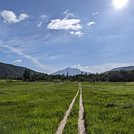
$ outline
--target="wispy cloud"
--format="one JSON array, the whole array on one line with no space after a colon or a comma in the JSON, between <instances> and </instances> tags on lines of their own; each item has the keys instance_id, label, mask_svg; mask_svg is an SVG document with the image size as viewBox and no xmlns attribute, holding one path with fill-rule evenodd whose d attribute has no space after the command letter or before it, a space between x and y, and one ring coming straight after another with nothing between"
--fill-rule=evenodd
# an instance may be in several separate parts
<instances>
[{"instance_id":1,"label":"wispy cloud","mask_svg":"<svg viewBox=\"0 0 134 134\"><path fill-rule=\"evenodd\" d=\"M94 12L92 15L92 17L96 16L100 13L98 12Z\"/></svg>"},{"instance_id":2,"label":"wispy cloud","mask_svg":"<svg viewBox=\"0 0 134 134\"><path fill-rule=\"evenodd\" d=\"M23 62L22 61L24 60L19 59L12 62L16 64Z\"/></svg>"},{"instance_id":3,"label":"wispy cloud","mask_svg":"<svg viewBox=\"0 0 134 134\"><path fill-rule=\"evenodd\" d=\"M46 59L53 60L59 59L64 57L64 55L62 54L57 54L59 55L55 55L47 56Z\"/></svg>"},{"instance_id":4,"label":"wispy cloud","mask_svg":"<svg viewBox=\"0 0 134 134\"><path fill-rule=\"evenodd\" d=\"M70 9L66 9L68 10L64 11L63 15L64 13L66 19L67 18L68 18L76 16L74 14L70 12Z\"/></svg>"},{"instance_id":5,"label":"wispy cloud","mask_svg":"<svg viewBox=\"0 0 134 134\"><path fill-rule=\"evenodd\" d=\"M76 36L80 37L84 35L85 34L80 31L71 31L70 34Z\"/></svg>"},{"instance_id":6,"label":"wispy cloud","mask_svg":"<svg viewBox=\"0 0 134 134\"><path fill-rule=\"evenodd\" d=\"M39 28L42 26L43 22L39 22L37 25L38 29Z\"/></svg>"},{"instance_id":7,"label":"wispy cloud","mask_svg":"<svg viewBox=\"0 0 134 134\"><path fill-rule=\"evenodd\" d=\"M88 22L87 24L90 28L91 26L96 24L95 21L90 21L92 22Z\"/></svg>"},{"instance_id":8,"label":"wispy cloud","mask_svg":"<svg viewBox=\"0 0 134 134\"><path fill-rule=\"evenodd\" d=\"M33 53L35 53L35 46L31 45L33 42L33 40L35 40L34 42L35 44L35 41L39 42L41 38L38 39L35 35L34 37L27 38L24 40L14 40L4 41L0 41L0 51L8 53L12 53L17 54L16 57L16 58L20 58L16 60L12 63L16 64L21 63L18 65L22 65L22 62L26 62L24 61L31 62L32 64L32 69L43 72L51 73L58 69L59 66L62 66L60 65L55 65L45 64L41 62L42 60L47 62L49 61L53 61L61 58L65 56L62 54L50 54L52 55L45 53L47 54L43 53L38 54L38 57L34 56L33 57ZM45 44L51 44L53 42L61 42L61 38L61 37L50 40L45 40L45 37L42 41L47 43ZM62 39L63 40L64 40L64 36ZM26 64L27 66L28 68L28 64ZM30 50L33 49L34 47L34 50ZM64 43L63 41L62 43Z\"/></svg>"},{"instance_id":9,"label":"wispy cloud","mask_svg":"<svg viewBox=\"0 0 134 134\"><path fill-rule=\"evenodd\" d=\"M40 20L38 24L37 25L38 29L39 28L45 23L47 23L49 18L48 17L48 16L43 14L43 15L40 16Z\"/></svg>"},{"instance_id":10,"label":"wispy cloud","mask_svg":"<svg viewBox=\"0 0 134 134\"><path fill-rule=\"evenodd\" d=\"M21 13L19 16L15 16L17 15L12 11L8 10L2 10L4 11L0 12L0 16L4 19L4 22L11 23L18 23L28 18L30 17L25 13Z\"/></svg>"},{"instance_id":11,"label":"wispy cloud","mask_svg":"<svg viewBox=\"0 0 134 134\"><path fill-rule=\"evenodd\" d=\"M42 69L43 69L47 66L43 64L38 61L37 59L30 55L24 53L22 49L16 48L8 45L4 45L0 44L0 48L1 47L8 49L12 52L17 54L29 60L38 67Z\"/></svg>"}]
</instances>

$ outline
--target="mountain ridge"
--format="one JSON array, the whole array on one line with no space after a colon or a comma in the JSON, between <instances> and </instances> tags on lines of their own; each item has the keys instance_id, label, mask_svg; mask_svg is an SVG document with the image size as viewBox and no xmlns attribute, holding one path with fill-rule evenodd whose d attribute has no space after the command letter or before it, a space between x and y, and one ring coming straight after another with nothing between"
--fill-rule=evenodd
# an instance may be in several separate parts
<instances>
[{"instance_id":1,"label":"mountain ridge","mask_svg":"<svg viewBox=\"0 0 134 134\"><path fill-rule=\"evenodd\" d=\"M28 69L29 69L31 73L36 74L41 74L43 73L39 72L33 70L26 67L14 65L1 62L0 63L0 78L14 78L12 79L22 77L25 70ZM92 74L89 72L81 71L80 69L68 67L67 68L57 71L51 74L52 75L64 75L73 76L81 74ZM134 70L134 66L125 66L127 67L122 67L114 68L111 70L104 73L106 73L112 71L122 71L120 70L129 71Z\"/></svg>"},{"instance_id":2,"label":"mountain ridge","mask_svg":"<svg viewBox=\"0 0 134 134\"><path fill-rule=\"evenodd\" d=\"M6 78L4 77L11 78L17 78L22 77L23 74L26 69L29 69L31 73L39 73L35 71L26 67L18 66L14 65L1 62L0 63L0 78Z\"/></svg>"},{"instance_id":3,"label":"mountain ridge","mask_svg":"<svg viewBox=\"0 0 134 134\"><path fill-rule=\"evenodd\" d=\"M124 67L120 67L114 68L110 71L121 71L121 70L125 71L129 71L134 70L134 66L128 66Z\"/></svg>"}]
</instances>

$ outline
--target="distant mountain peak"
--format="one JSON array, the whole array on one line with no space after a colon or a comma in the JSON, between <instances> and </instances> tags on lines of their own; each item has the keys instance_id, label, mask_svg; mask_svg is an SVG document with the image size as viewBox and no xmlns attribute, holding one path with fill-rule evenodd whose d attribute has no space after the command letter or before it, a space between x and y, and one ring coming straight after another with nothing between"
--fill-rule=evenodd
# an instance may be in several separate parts
<instances>
[{"instance_id":1,"label":"distant mountain peak","mask_svg":"<svg viewBox=\"0 0 134 134\"><path fill-rule=\"evenodd\" d=\"M85 72L80 70L80 69L69 67L66 68L62 70L60 70L52 74L53 75L67 75L68 73L69 76L73 76L81 74L81 73L86 74L91 74L89 72Z\"/></svg>"}]
</instances>

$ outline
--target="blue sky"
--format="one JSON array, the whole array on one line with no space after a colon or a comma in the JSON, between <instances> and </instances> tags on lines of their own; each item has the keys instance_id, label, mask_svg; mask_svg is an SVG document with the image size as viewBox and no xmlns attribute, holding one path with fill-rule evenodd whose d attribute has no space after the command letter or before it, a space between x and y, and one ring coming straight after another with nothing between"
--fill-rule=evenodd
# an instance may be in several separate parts
<instances>
[{"instance_id":1,"label":"blue sky","mask_svg":"<svg viewBox=\"0 0 134 134\"><path fill-rule=\"evenodd\" d=\"M66 1L62 0L32 0L34 1L26 0L11 0L13 1L5 0L1 0L0 9L0 61L3 62L17 65L24 66L43 72L51 73L63 68L70 66L71 67L75 67L85 71L92 72L102 72L106 71L115 67L123 66L134 65L134 52L133 54L134 46L134 37L133 39L134 31L134 17L133 19L134 10L133 6L134 2L133 0L128 0L127 5L121 8L117 8L112 2L116 0L73 0L75 1L69 0Z\"/></svg>"}]
</instances>

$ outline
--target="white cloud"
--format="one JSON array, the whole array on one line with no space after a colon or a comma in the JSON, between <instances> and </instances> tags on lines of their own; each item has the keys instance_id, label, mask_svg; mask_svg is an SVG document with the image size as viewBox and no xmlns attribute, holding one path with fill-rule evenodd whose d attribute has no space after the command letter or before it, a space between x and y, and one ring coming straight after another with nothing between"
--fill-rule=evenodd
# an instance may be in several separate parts
<instances>
[{"instance_id":1,"label":"white cloud","mask_svg":"<svg viewBox=\"0 0 134 134\"><path fill-rule=\"evenodd\" d=\"M121 67L130 66L134 65L134 64L130 63L109 63L105 64L101 64L88 66L81 66L80 64L72 66L75 68L77 68L83 71L94 73L100 73L108 71L113 69L114 68Z\"/></svg>"},{"instance_id":2,"label":"white cloud","mask_svg":"<svg viewBox=\"0 0 134 134\"><path fill-rule=\"evenodd\" d=\"M11 23L17 23L22 21L28 18L29 16L27 14L23 13L21 14L17 17L15 13L13 11L7 10L2 10L4 11L0 12L0 16L4 19L4 22Z\"/></svg>"},{"instance_id":3,"label":"white cloud","mask_svg":"<svg viewBox=\"0 0 134 134\"><path fill-rule=\"evenodd\" d=\"M20 21L22 21L30 17L29 16L27 14L23 13L21 14L20 15L18 19Z\"/></svg>"},{"instance_id":4,"label":"white cloud","mask_svg":"<svg viewBox=\"0 0 134 134\"><path fill-rule=\"evenodd\" d=\"M90 22L86 24L89 26L89 27L95 24L97 24L93 21Z\"/></svg>"},{"instance_id":5,"label":"white cloud","mask_svg":"<svg viewBox=\"0 0 134 134\"><path fill-rule=\"evenodd\" d=\"M13 11L3 10L0 14L2 18L3 16L4 22L13 23L17 23L18 21L17 17Z\"/></svg>"},{"instance_id":6,"label":"white cloud","mask_svg":"<svg viewBox=\"0 0 134 134\"><path fill-rule=\"evenodd\" d=\"M76 36L80 37L84 35L85 34L80 31L71 31L70 34Z\"/></svg>"},{"instance_id":7,"label":"white cloud","mask_svg":"<svg viewBox=\"0 0 134 134\"><path fill-rule=\"evenodd\" d=\"M53 30L64 30L69 31L70 34L74 36L80 37L85 34L81 32L82 27L81 22L81 20L77 18L73 18L75 17L73 13L72 14L68 8L65 12L64 10L64 13L63 13L65 17L62 19L57 19L51 20L49 24L47 26L48 29Z\"/></svg>"},{"instance_id":8,"label":"white cloud","mask_svg":"<svg viewBox=\"0 0 134 134\"><path fill-rule=\"evenodd\" d=\"M80 23L81 22L80 19L69 19L63 18L65 19L60 19L50 20L52 21L48 24L47 28L49 29L56 30L75 30L76 31L81 29L82 27Z\"/></svg>"},{"instance_id":9,"label":"white cloud","mask_svg":"<svg viewBox=\"0 0 134 134\"><path fill-rule=\"evenodd\" d=\"M64 11L63 15L64 13L65 17L66 18L74 17L74 14L70 12L70 9L66 9L68 10Z\"/></svg>"}]
</instances>

